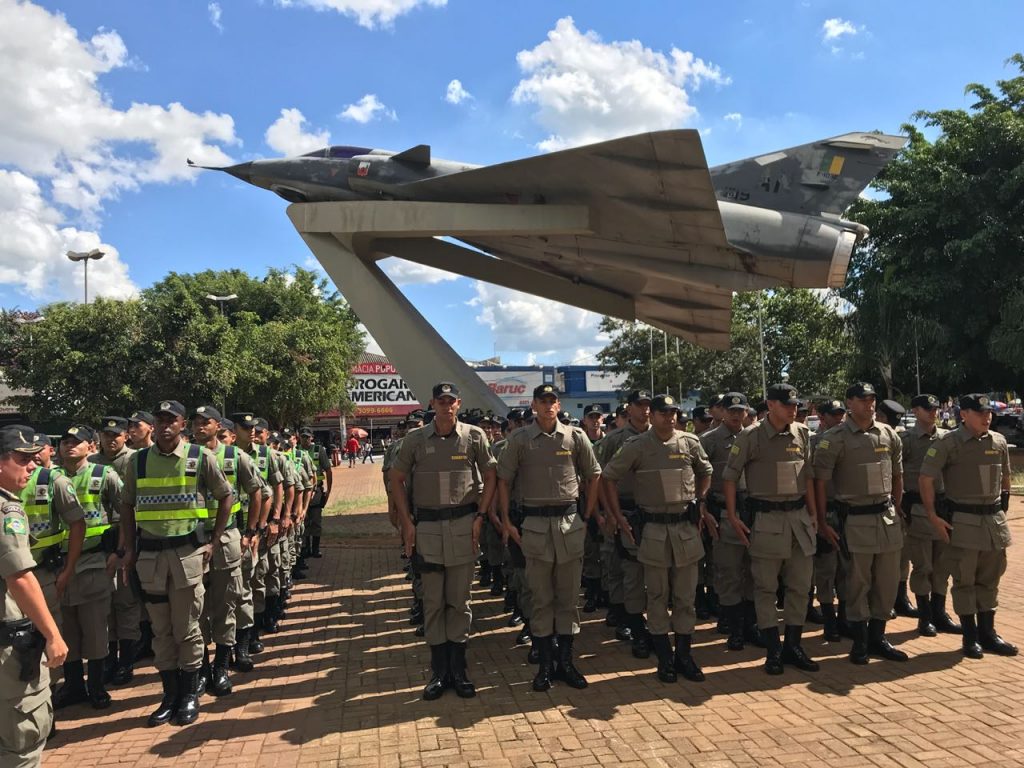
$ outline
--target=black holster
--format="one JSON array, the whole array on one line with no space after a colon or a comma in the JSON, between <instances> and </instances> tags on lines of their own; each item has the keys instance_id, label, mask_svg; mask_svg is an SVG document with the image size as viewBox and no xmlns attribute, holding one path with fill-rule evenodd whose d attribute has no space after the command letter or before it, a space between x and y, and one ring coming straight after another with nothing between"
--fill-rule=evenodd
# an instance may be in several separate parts
<instances>
[{"instance_id":1,"label":"black holster","mask_svg":"<svg viewBox=\"0 0 1024 768\"><path fill-rule=\"evenodd\" d=\"M43 554L39 562L39 567L42 567L54 573L59 573L63 568L65 561L65 556L61 551L60 544L55 544L43 550Z\"/></svg>"},{"instance_id":2,"label":"black holster","mask_svg":"<svg viewBox=\"0 0 1024 768\"><path fill-rule=\"evenodd\" d=\"M23 682L34 682L39 678L41 661L45 647L45 640L42 634L34 627L30 621L24 620L6 628L5 633L19 663L19 680Z\"/></svg>"},{"instance_id":3,"label":"black holster","mask_svg":"<svg viewBox=\"0 0 1024 768\"><path fill-rule=\"evenodd\" d=\"M410 560L411 568L414 574L421 576L425 573L436 572L443 572L445 568L444 564L430 563L425 561L422 555L414 548Z\"/></svg>"}]
</instances>

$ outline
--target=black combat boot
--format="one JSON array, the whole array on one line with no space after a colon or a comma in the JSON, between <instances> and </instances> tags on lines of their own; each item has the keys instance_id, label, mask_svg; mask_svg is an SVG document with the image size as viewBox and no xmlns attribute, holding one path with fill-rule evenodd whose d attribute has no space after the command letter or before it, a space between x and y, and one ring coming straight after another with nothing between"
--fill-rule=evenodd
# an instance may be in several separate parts
<instances>
[{"instance_id":1,"label":"black combat boot","mask_svg":"<svg viewBox=\"0 0 1024 768\"><path fill-rule=\"evenodd\" d=\"M202 662L199 671L198 694L200 696L205 695L207 688L209 682L212 674L209 659L209 654L208 647L204 645Z\"/></svg>"},{"instance_id":2,"label":"black combat boot","mask_svg":"<svg viewBox=\"0 0 1024 768\"><path fill-rule=\"evenodd\" d=\"M123 685L133 681L133 662L136 649L135 641L129 640L122 640L117 643L118 652L113 675L111 681L112 685Z\"/></svg>"},{"instance_id":3,"label":"black combat boot","mask_svg":"<svg viewBox=\"0 0 1024 768\"><path fill-rule=\"evenodd\" d=\"M961 634L962 627L954 622L946 610L946 594L932 593L931 598L931 612L932 622L938 632L942 633L957 634Z\"/></svg>"},{"instance_id":4,"label":"black combat boot","mask_svg":"<svg viewBox=\"0 0 1024 768\"><path fill-rule=\"evenodd\" d=\"M599 592L600 579L591 578L586 579L585 601L582 609L584 613L592 613L596 611Z\"/></svg>"},{"instance_id":5,"label":"black combat boot","mask_svg":"<svg viewBox=\"0 0 1024 768\"><path fill-rule=\"evenodd\" d=\"M684 678L693 682L703 682L705 677L702 671L692 656L691 647L692 636L687 634L675 634L676 644L673 661L673 668L677 673L682 674Z\"/></svg>"},{"instance_id":6,"label":"black combat boot","mask_svg":"<svg viewBox=\"0 0 1024 768\"><path fill-rule=\"evenodd\" d=\"M588 684L585 678L574 665L572 651L574 635L558 635L558 660L554 675L555 679L563 680L569 686L576 689L585 689Z\"/></svg>"},{"instance_id":7,"label":"black combat boot","mask_svg":"<svg viewBox=\"0 0 1024 768\"><path fill-rule=\"evenodd\" d=\"M976 622L975 615L964 615L959 617L962 625L962 648L963 654L966 658L975 659L979 659L983 658L983 650L978 641L978 628Z\"/></svg>"},{"instance_id":8,"label":"black combat boot","mask_svg":"<svg viewBox=\"0 0 1024 768\"><path fill-rule=\"evenodd\" d=\"M522 623L526 620L519 605L518 592L510 589L505 595L511 594L513 595L510 615L506 623L510 627L515 627Z\"/></svg>"},{"instance_id":9,"label":"black combat boot","mask_svg":"<svg viewBox=\"0 0 1024 768\"><path fill-rule=\"evenodd\" d=\"M233 687L228 672L228 665L230 658L232 646L223 644L216 644L214 659L209 676L209 689L216 696L225 696L231 694Z\"/></svg>"},{"instance_id":10,"label":"black combat boot","mask_svg":"<svg viewBox=\"0 0 1024 768\"><path fill-rule=\"evenodd\" d=\"M84 673L84 663L80 660L75 661L66 661L63 665L64 682L57 690L53 697L52 705L55 710L60 709L89 701L89 695L85 684Z\"/></svg>"},{"instance_id":11,"label":"black combat boot","mask_svg":"<svg viewBox=\"0 0 1024 768\"><path fill-rule=\"evenodd\" d=\"M839 599L837 613L837 625L840 635L849 639L854 639L854 630L851 622L847 619L846 605L845 601Z\"/></svg>"},{"instance_id":12,"label":"black combat boot","mask_svg":"<svg viewBox=\"0 0 1024 768\"><path fill-rule=\"evenodd\" d=\"M839 630L835 608L835 606L830 603L821 606L821 611L823 619L823 635L825 640L829 642L838 642L841 638L841 634Z\"/></svg>"},{"instance_id":13,"label":"black combat boot","mask_svg":"<svg viewBox=\"0 0 1024 768\"><path fill-rule=\"evenodd\" d=\"M147 621L140 621L140 627L141 635L139 640L136 645L136 650L134 658L135 661L146 658L150 658L154 656L152 645L153 635L151 622Z\"/></svg>"},{"instance_id":14,"label":"black combat boot","mask_svg":"<svg viewBox=\"0 0 1024 768\"><path fill-rule=\"evenodd\" d=\"M733 651L739 651L743 650L745 646L744 637L744 612L742 603L728 606L723 606L722 613L727 619L729 630L729 637L727 641L727 649Z\"/></svg>"},{"instance_id":15,"label":"black combat boot","mask_svg":"<svg viewBox=\"0 0 1024 768\"><path fill-rule=\"evenodd\" d=\"M492 581L490 591L490 595L495 597L500 596L504 593L505 585L504 573L500 565L492 567Z\"/></svg>"},{"instance_id":16,"label":"black combat boot","mask_svg":"<svg viewBox=\"0 0 1024 768\"><path fill-rule=\"evenodd\" d=\"M932 620L930 595L915 595L918 608L918 625L917 630L919 635L926 637L933 637L937 635L937 630Z\"/></svg>"},{"instance_id":17,"label":"black combat boot","mask_svg":"<svg viewBox=\"0 0 1024 768\"><path fill-rule=\"evenodd\" d=\"M708 609L711 615L716 617L719 615L720 607L720 603L719 598L713 586L711 585L706 585L706 597Z\"/></svg>"},{"instance_id":18,"label":"black combat boot","mask_svg":"<svg viewBox=\"0 0 1024 768\"><path fill-rule=\"evenodd\" d=\"M766 651L766 658L764 666L765 672L770 675L780 675L784 673L784 668L782 656L783 650L778 628L773 626L772 628L761 630L761 634L765 641L767 646Z\"/></svg>"},{"instance_id":19,"label":"black combat boot","mask_svg":"<svg viewBox=\"0 0 1024 768\"><path fill-rule=\"evenodd\" d=\"M650 657L651 649L649 639L649 634L646 628L644 617L642 613L629 614L630 628L632 636L631 643L631 652L634 657L640 659L646 659Z\"/></svg>"},{"instance_id":20,"label":"black combat boot","mask_svg":"<svg viewBox=\"0 0 1024 768\"><path fill-rule=\"evenodd\" d=\"M108 653L104 660L104 681L108 684L112 683L116 670L118 659L118 643L115 641L108 641Z\"/></svg>"},{"instance_id":21,"label":"black combat boot","mask_svg":"<svg viewBox=\"0 0 1024 768\"><path fill-rule=\"evenodd\" d=\"M111 698L105 687L104 675L105 659L98 659L87 661L88 677L87 689L89 701L94 709L105 709L110 707L111 703Z\"/></svg>"},{"instance_id":22,"label":"black combat boot","mask_svg":"<svg viewBox=\"0 0 1024 768\"><path fill-rule=\"evenodd\" d=\"M517 591L511 588L511 579L505 579L508 586L505 592L503 607L505 611L513 611L516 605L517 595Z\"/></svg>"},{"instance_id":23,"label":"black combat boot","mask_svg":"<svg viewBox=\"0 0 1024 768\"><path fill-rule=\"evenodd\" d=\"M252 634L252 628L236 629L236 643L234 647L234 668L243 673L253 671L254 665L250 653L250 645Z\"/></svg>"},{"instance_id":24,"label":"black combat boot","mask_svg":"<svg viewBox=\"0 0 1024 768\"><path fill-rule=\"evenodd\" d=\"M977 615L978 637L979 643L984 650L1002 656L1017 656L1018 648L1002 639L997 633L994 625L995 611L979 611Z\"/></svg>"},{"instance_id":25,"label":"black combat boot","mask_svg":"<svg viewBox=\"0 0 1024 768\"><path fill-rule=\"evenodd\" d=\"M410 612L410 617L409 622L410 626L417 626L424 623L423 602L421 599L415 599L413 607Z\"/></svg>"},{"instance_id":26,"label":"black combat boot","mask_svg":"<svg viewBox=\"0 0 1024 768\"><path fill-rule=\"evenodd\" d=\"M177 710L174 715L173 724L183 726L193 723L198 717L200 709L200 702L199 683L201 675L201 670L178 670L180 695Z\"/></svg>"},{"instance_id":27,"label":"black combat boot","mask_svg":"<svg viewBox=\"0 0 1024 768\"><path fill-rule=\"evenodd\" d=\"M422 698L428 701L439 699L450 684L450 669L447 642L431 646L431 664L432 676L423 691Z\"/></svg>"},{"instance_id":28,"label":"black combat boot","mask_svg":"<svg viewBox=\"0 0 1024 768\"><path fill-rule=\"evenodd\" d=\"M278 595L267 594L265 600L265 610L263 614L263 631L270 633L275 633L279 631L277 615L277 607L279 599Z\"/></svg>"},{"instance_id":29,"label":"black combat boot","mask_svg":"<svg viewBox=\"0 0 1024 768\"><path fill-rule=\"evenodd\" d=\"M489 587L492 583L492 573L490 565L486 559L480 559L480 570L478 584L481 587Z\"/></svg>"},{"instance_id":30,"label":"black combat boot","mask_svg":"<svg viewBox=\"0 0 1024 768\"><path fill-rule=\"evenodd\" d=\"M895 648L885 636L886 621L871 618L868 624L868 648L871 655L875 655L887 660L901 662L910 659L906 653Z\"/></svg>"},{"instance_id":31,"label":"black combat boot","mask_svg":"<svg viewBox=\"0 0 1024 768\"><path fill-rule=\"evenodd\" d=\"M677 681L677 674L675 671L673 661L673 650L671 644L667 635L651 635L651 644L658 659L657 672L657 676L660 681L666 683L673 683Z\"/></svg>"},{"instance_id":32,"label":"black combat boot","mask_svg":"<svg viewBox=\"0 0 1024 768\"><path fill-rule=\"evenodd\" d=\"M815 672L819 670L819 664L811 659L804 650L801 643L803 627L798 625L787 625L785 629L784 640L781 657L784 664L789 664L803 671Z\"/></svg>"},{"instance_id":33,"label":"black combat boot","mask_svg":"<svg viewBox=\"0 0 1024 768\"><path fill-rule=\"evenodd\" d=\"M604 622L607 627L617 627L619 622L620 616L621 604L613 603L609 603L608 606Z\"/></svg>"},{"instance_id":34,"label":"black combat boot","mask_svg":"<svg viewBox=\"0 0 1024 768\"><path fill-rule=\"evenodd\" d=\"M260 634L264 621L264 612L254 613L254 623L250 630L249 649L249 653L253 655L257 655L261 653L265 650L265 645L261 639Z\"/></svg>"},{"instance_id":35,"label":"black combat boot","mask_svg":"<svg viewBox=\"0 0 1024 768\"><path fill-rule=\"evenodd\" d=\"M758 648L763 649L767 647L766 642L758 628L757 621L756 607L754 601L743 601L744 630L745 640Z\"/></svg>"},{"instance_id":36,"label":"black combat boot","mask_svg":"<svg viewBox=\"0 0 1024 768\"><path fill-rule=\"evenodd\" d=\"M321 537L319 536L311 536L311 551L309 557L317 559L322 558L322 555L320 547Z\"/></svg>"},{"instance_id":37,"label":"black combat boot","mask_svg":"<svg viewBox=\"0 0 1024 768\"><path fill-rule=\"evenodd\" d=\"M815 606L814 601L814 591L812 589L808 596L807 609L805 619L807 623L817 624L820 625L824 623L824 618L820 609Z\"/></svg>"},{"instance_id":38,"label":"black combat boot","mask_svg":"<svg viewBox=\"0 0 1024 768\"><path fill-rule=\"evenodd\" d=\"M848 624L853 642L849 655L849 659L853 664L860 665L864 665L868 663L868 623L865 621L851 621Z\"/></svg>"},{"instance_id":39,"label":"black combat boot","mask_svg":"<svg viewBox=\"0 0 1024 768\"><path fill-rule=\"evenodd\" d=\"M523 625L516 637L514 642L518 645L524 645L531 642L531 638L530 625L528 620L524 620ZM536 663L535 661L530 663Z\"/></svg>"},{"instance_id":40,"label":"black combat boot","mask_svg":"<svg viewBox=\"0 0 1024 768\"><path fill-rule=\"evenodd\" d=\"M159 672L163 691L161 700L157 708L148 716L147 725L153 727L168 723L176 713L178 707L179 693L179 674L177 670L163 670Z\"/></svg>"},{"instance_id":41,"label":"black combat boot","mask_svg":"<svg viewBox=\"0 0 1024 768\"><path fill-rule=\"evenodd\" d=\"M543 637L534 637L533 641L539 667L532 683L533 690L539 692L550 690L554 674L552 636Z\"/></svg>"},{"instance_id":42,"label":"black combat boot","mask_svg":"<svg viewBox=\"0 0 1024 768\"><path fill-rule=\"evenodd\" d=\"M466 666L466 643L448 642L449 663L451 686L460 698L473 698L476 694L475 686L468 678Z\"/></svg>"},{"instance_id":43,"label":"black combat boot","mask_svg":"<svg viewBox=\"0 0 1024 768\"><path fill-rule=\"evenodd\" d=\"M897 615L912 618L918 618L918 612L910 601L909 596L908 585L906 581L900 581L896 599L893 608Z\"/></svg>"},{"instance_id":44,"label":"black combat boot","mask_svg":"<svg viewBox=\"0 0 1024 768\"><path fill-rule=\"evenodd\" d=\"M707 621L710 617L710 610L704 585L698 584L696 588L695 597L695 607L696 617L698 621Z\"/></svg>"},{"instance_id":45,"label":"black combat boot","mask_svg":"<svg viewBox=\"0 0 1024 768\"><path fill-rule=\"evenodd\" d=\"M598 609L607 608L610 603L610 599L608 591L603 589L599 589L596 607ZM596 581L600 584L600 578Z\"/></svg>"}]
</instances>

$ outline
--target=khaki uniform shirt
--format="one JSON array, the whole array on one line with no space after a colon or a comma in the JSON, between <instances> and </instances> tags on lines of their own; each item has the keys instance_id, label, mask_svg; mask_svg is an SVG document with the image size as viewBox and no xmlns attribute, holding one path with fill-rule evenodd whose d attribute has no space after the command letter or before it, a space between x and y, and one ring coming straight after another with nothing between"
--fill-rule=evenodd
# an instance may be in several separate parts
<instances>
[{"instance_id":1,"label":"khaki uniform shirt","mask_svg":"<svg viewBox=\"0 0 1024 768\"><path fill-rule=\"evenodd\" d=\"M947 431L939 427L929 434L916 425L900 434L902 445L902 455L905 491L919 492L918 480L919 472L927 452ZM907 532L914 537L933 540L938 537L928 519L927 513L922 504L915 503L911 506L909 519L904 521L907 526ZM941 474L934 479L934 488L937 495L945 492Z\"/></svg>"},{"instance_id":2,"label":"khaki uniform shirt","mask_svg":"<svg viewBox=\"0 0 1024 768\"><path fill-rule=\"evenodd\" d=\"M88 461L93 464L112 466L122 480L123 481L127 467L135 453L135 451L123 445L121 449L113 458L109 458L101 451L89 456Z\"/></svg>"},{"instance_id":3,"label":"khaki uniform shirt","mask_svg":"<svg viewBox=\"0 0 1024 768\"><path fill-rule=\"evenodd\" d=\"M833 480L836 501L856 506L864 506L890 501L893 477L902 476L902 446L898 435L892 427L875 421L865 430L861 430L850 417L843 422L827 431L818 442L813 458L814 479ZM883 553L903 548L903 531L896 511L890 502L888 510L879 515L848 515L845 525L845 537L850 553Z\"/></svg>"},{"instance_id":4,"label":"khaki uniform shirt","mask_svg":"<svg viewBox=\"0 0 1024 768\"><path fill-rule=\"evenodd\" d=\"M594 446L594 451L601 466L605 466L626 441L634 437L644 434L633 427L632 423L627 421L626 426L611 431ZM629 475L618 484L618 490L620 502L620 507L631 510L635 504L633 484L633 478Z\"/></svg>"},{"instance_id":5,"label":"khaki uniform shirt","mask_svg":"<svg viewBox=\"0 0 1024 768\"><path fill-rule=\"evenodd\" d=\"M796 421L778 431L767 418L739 434L731 450L722 479L736 481L741 475L745 476L749 497L770 502L799 501L805 499L811 474L810 461L810 436L808 427ZM813 555L816 549L816 535L813 522L805 505L795 510L776 510L755 513L749 547L751 556L772 559L790 557L794 538L805 556Z\"/></svg>"},{"instance_id":6,"label":"khaki uniform shirt","mask_svg":"<svg viewBox=\"0 0 1024 768\"><path fill-rule=\"evenodd\" d=\"M1007 441L1001 434L992 430L977 438L963 425L957 429L946 433L929 448L920 469L920 475L943 479L948 500L962 504L983 505L996 504L1000 499L1003 477L1011 471ZM987 551L1006 548L1011 544L1011 537L1004 511L981 515L957 511L953 514L950 542L952 546L968 549Z\"/></svg>"},{"instance_id":7,"label":"khaki uniform shirt","mask_svg":"<svg viewBox=\"0 0 1024 768\"><path fill-rule=\"evenodd\" d=\"M30 552L29 525L19 498L0 488L0 563L0 622L5 623L22 620L26 618L11 594L7 591L6 580L34 567L35 563ZM25 700L23 710L32 711L38 703L36 698L49 696L49 670L41 664L38 679L26 683L19 679L20 665L10 646L0 649L0 699L11 701Z\"/></svg>"}]
</instances>

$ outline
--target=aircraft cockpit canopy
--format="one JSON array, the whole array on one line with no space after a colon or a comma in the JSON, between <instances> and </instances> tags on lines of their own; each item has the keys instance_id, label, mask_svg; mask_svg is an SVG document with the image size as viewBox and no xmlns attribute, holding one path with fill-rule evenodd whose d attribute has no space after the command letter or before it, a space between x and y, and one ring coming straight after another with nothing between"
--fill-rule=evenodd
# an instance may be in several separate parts
<instances>
[{"instance_id":1,"label":"aircraft cockpit canopy","mask_svg":"<svg viewBox=\"0 0 1024 768\"><path fill-rule=\"evenodd\" d=\"M302 155L304 157L342 159L349 159L355 156L359 156L369 154L372 150L369 148L341 145L325 147Z\"/></svg>"}]
</instances>

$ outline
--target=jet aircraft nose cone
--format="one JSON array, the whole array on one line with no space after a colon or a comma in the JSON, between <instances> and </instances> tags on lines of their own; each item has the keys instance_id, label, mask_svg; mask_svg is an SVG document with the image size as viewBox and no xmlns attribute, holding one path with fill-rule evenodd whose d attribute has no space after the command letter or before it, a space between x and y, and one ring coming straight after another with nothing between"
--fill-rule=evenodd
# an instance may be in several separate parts
<instances>
[{"instance_id":1,"label":"jet aircraft nose cone","mask_svg":"<svg viewBox=\"0 0 1024 768\"><path fill-rule=\"evenodd\" d=\"M252 161L250 161L219 169L247 183L251 183L251 179L252 175L251 171L252 167Z\"/></svg>"}]
</instances>

